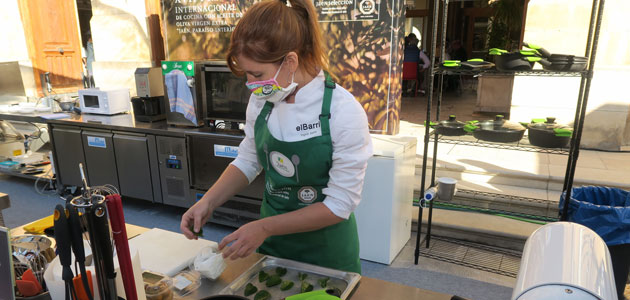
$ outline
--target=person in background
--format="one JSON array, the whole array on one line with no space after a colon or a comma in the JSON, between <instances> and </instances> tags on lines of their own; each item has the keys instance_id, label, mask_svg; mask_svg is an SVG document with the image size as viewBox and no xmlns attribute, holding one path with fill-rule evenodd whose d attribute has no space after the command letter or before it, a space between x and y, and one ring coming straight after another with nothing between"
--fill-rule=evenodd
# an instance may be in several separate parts
<instances>
[{"instance_id":1,"label":"person in background","mask_svg":"<svg viewBox=\"0 0 630 300\"><path fill-rule=\"evenodd\" d=\"M466 50L463 48L460 40L454 40L450 45L448 52L450 57L450 59L454 60L465 61L468 59ZM454 75L445 75L446 86L446 90L451 91L455 91L460 92L460 76Z\"/></svg>"},{"instance_id":2,"label":"person in background","mask_svg":"<svg viewBox=\"0 0 630 300\"><path fill-rule=\"evenodd\" d=\"M463 48L460 40L455 40L451 43L450 52L449 50L450 57L454 60L466 61L468 59L466 50Z\"/></svg>"},{"instance_id":3,"label":"person in background","mask_svg":"<svg viewBox=\"0 0 630 300\"><path fill-rule=\"evenodd\" d=\"M415 34L411 33L405 38L404 55L403 62L413 62L418 63L418 72L417 74L419 82L420 88L424 80L424 70L430 67L430 60L424 52L418 48L418 43L419 41ZM403 94L408 94L407 87L407 83L405 80L403 83ZM423 94L426 92L419 88L419 92Z\"/></svg>"},{"instance_id":4,"label":"person in background","mask_svg":"<svg viewBox=\"0 0 630 300\"><path fill-rule=\"evenodd\" d=\"M252 92L246 112L245 136L238 149L238 155L204 196L183 215L180 228L186 237L193 239L202 226L212 215L213 211L254 180L261 170L265 171L265 184L260 219L247 223L223 239L219 245L224 257L233 259L246 257L256 250L260 253L345 271L360 272L359 247L357 227L353 211L359 203L368 159L372 156L372 146L366 114L360 103L344 88L334 83L327 71L328 64L317 13L311 0L265 0L251 6L235 27L227 53L227 64L235 74L245 74L248 81L246 85Z\"/></svg>"},{"instance_id":5,"label":"person in background","mask_svg":"<svg viewBox=\"0 0 630 300\"><path fill-rule=\"evenodd\" d=\"M83 85L86 87L95 87L93 73L93 62L95 61L94 54L94 49L92 40L91 33L87 32L87 41L85 47L82 48L82 60L85 66L86 71L85 80L88 83Z\"/></svg>"}]
</instances>

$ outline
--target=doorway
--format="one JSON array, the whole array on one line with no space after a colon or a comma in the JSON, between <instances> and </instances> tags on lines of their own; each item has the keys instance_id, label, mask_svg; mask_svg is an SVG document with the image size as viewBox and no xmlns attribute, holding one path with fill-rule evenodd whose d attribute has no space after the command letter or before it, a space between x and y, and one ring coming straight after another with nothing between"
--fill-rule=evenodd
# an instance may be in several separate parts
<instances>
[{"instance_id":1,"label":"doorway","mask_svg":"<svg viewBox=\"0 0 630 300\"><path fill-rule=\"evenodd\" d=\"M20 12L27 42L29 57L32 61L38 95L43 95L46 89L42 89L42 83L47 72L53 93L61 93L76 92L82 85L81 76L82 70L80 40L77 21L77 10L75 2L64 0L51 0L47 1L19 1Z\"/></svg>"},{"instance_id":2,"label":"doorway","mask_svg":"<svg viewBox=\"0 0 630 300\"><path fill-rule=\"evenodd\" d=\"M83 87L95 87L93 72L93 62L95 61L94 52L94 48L92 43L92 39L90 22L93 14L91 0L76 0L78 20L79 20L79 31L81 39L81 44L82 74Z\"/></svg>"}]
</instances>

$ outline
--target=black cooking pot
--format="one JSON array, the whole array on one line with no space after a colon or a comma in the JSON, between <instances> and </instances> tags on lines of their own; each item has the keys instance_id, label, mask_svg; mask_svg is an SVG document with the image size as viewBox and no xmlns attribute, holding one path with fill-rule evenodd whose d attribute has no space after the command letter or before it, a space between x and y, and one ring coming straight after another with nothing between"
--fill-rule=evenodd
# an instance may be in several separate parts
<instances>
[{"instance_id":1,"label":"black cooking pot","mask_svg":"<svg viewBox=\"0 0 630 300\"><path fill-rule=\"evenodd\" d=\"M566 148L570 141L573 130L571 127L564 125L557 124L554 117L549 117L544 120L533 120L528 126L529 131L528 134L528 138L530 143L535 146L549 148Z\"/></svg>"},{"instance_id":2,"label":"black cooking pot","mask_svg":"<svg viewBox=\"0 0 630 300\"><path fill-rule=\"evenodd\" d=\"M525 127L518 123L505 120L503 115L497 115L494 120L487 120L466 125L465 128L468 131L472 131L474 137L480 140L504 143L517 142L521 140L526 129Z\"/></svg>"},{"instance_id":3,"label":"black cooking pot","mask_svg":"<svg viewBox=\"0 0 630 300\"><path fill-rule=\"evenodd\" d=\"M466 123L456 120L456 115L450 115L448 120L444 120L440 121L434 126L436 134L447 136L460 136L468 134L464 129Z\"/></svg>"},{"instance_id":4,"label":"black cooking pot","mask_svg":"<svg viewBox=\"0 0 630 300\"><path fill-rule=\"evenodd\" d=\"M540 59L539 62L543 67L544 70L552 71L571 72L579 72L585 70L587 66L587 60L582 61L568 60L560 60Z\"/></svg>"},{"instance_id":5,"label":"black cooking pot","mask_svg":"<svg viewBox=\"0 0 630 300\"><path fill-rule=\"evenodd\" d=\"M587 57L581 56L570 55L562 54L552 54L547 57L546 58L551 61L570 61L581 62L585 62L589 59Z\"/></svg>"},{"instance_id":6,"label":"black cooking pot","mask_svg":"<svg viewBox=\"0 0 630 300\"><path fill-rule=\"evenodd\" d=\"M495 64L497 69L504 72L513 71L531 71L536 61L540 60L537 50L523 50L512 52L508 52L504 50L494 48L489 51L490 55L494 55Z\"/></svg>"}]
</instances>

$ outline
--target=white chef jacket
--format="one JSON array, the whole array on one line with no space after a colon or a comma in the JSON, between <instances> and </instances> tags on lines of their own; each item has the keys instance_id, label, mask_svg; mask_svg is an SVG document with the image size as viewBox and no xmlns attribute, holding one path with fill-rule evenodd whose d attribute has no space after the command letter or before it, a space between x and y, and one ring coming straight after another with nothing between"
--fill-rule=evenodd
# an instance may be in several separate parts
<instances>
[{"instance_id":1,"label":"white chef jacket","mask_svg":"<svg viewBox=\"0 0 630 300\"><path fill-rule=\"evenodd\" d=\"M333 91L331 104L330 133L333 147L332 166L329 172L329 179L327 187L323 189L323 193L326 197L323 202L336 216L347 219L360 202L364 177L368 159L372 156L372 143L366 113L358 101L345 89L338 85ZM267 125L270 132L275 138L281 141L292 142L305 140L317 136L321 136L321 126L307 126L311 124L318 124L323 100L325 74L321 72L313 80L298 90L295 96L295 103L287 103L283 101L276 103L268 119ZM251 183L261 171L262 167L257 158L254 136L254 128L256 120L265 103L251 95L246 113L245 137L238 148L238 157L231 163L243 172Z\"/></svg>"}]
</instances>

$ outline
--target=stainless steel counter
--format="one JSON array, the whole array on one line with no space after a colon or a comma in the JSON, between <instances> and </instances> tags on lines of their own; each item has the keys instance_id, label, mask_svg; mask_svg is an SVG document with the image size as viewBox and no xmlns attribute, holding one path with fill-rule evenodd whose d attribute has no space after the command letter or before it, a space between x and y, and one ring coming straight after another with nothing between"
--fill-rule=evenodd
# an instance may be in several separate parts
<instances>
[{"instance_id":1,"label":"stainless steel counter","mask_svg":"<svg viewBox=\"0 0 630 300\"><path fill-rule=\"evenodd\" d=\"M48 119L40 117L51 113L47 113L19 114L6 113L0 114L0 120L40 123L58 125L78 126L86 128L91 128L118 131L130 132L168 136L183 137L188 134L239 137L244 135L238 132L216 132L209 128L178 127L169 125L164 121L152 122L152 123L136 121L132 113L120 114L111 116L90 114L80 114L63 112L71 117L63 119Z\"/></svg>"}]
</instances>

